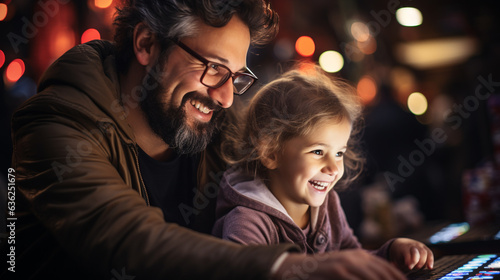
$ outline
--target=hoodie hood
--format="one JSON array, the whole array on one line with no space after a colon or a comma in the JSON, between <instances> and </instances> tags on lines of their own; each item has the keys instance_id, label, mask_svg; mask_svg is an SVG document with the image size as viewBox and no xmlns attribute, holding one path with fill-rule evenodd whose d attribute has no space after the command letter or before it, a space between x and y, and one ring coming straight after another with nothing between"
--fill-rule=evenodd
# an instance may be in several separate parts
<instances>
[{"instance_id":1,"label":"hoodie hood","mask_svg":"<svg viewBox=\"0 0 500 280\"><path fill-rule=\"evenodd\" d=\"M262 180L245 174L238 170L232 168L225 172L221 182L221 190L217 204L217 218L226 214L234 208L239 206L243 206L261 212L263 212L280 219L287 223L297 226L284 207L279 201L271 192ZM311 217L311 229L314 229L318 220L319 207L310 207Z\"/></svg>"},{"instance_id":2,"label":"hoodie hood","mask_svg":"<svg viewBox=\"0 0 500 280\"><path fill-rule=\"evenodd\" d=\"M134 137L131 129L126 121L126 114L120 103L120 90L114 55L115 49L113 43L106 41L96 40L88 43L79 45L71 49L53 63L44 74L41 79L38 88L38 92L49 91L51 87L60 86L72 88L77 90L83 95L87 96L100 110L93 110L91 115L95 117L96 121L114 123L130 138ZM85 110L88 104L77 104L75 102L72 106L81 106L76 110ZM62 99L66 99L63 93L57 96Z\"/></svg>"}]
</instances>

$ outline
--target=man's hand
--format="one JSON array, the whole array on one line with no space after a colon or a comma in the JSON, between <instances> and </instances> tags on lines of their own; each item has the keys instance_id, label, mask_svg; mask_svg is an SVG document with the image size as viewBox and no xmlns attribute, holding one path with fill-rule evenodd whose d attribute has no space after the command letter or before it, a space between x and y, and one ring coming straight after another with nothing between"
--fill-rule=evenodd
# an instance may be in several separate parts
<instances>
[{"instance_id":1,"label":"man's hand","mask_svg":"<svg viewBox=\"0 0 500 280\"><path fill-rule=\"evenodd\" d=\"M348 280L353 279L360 280L364 279L377 280L403 280L407 278L393 265L381 258L373 255L361 249L351 249L314 255L296 254L291 253L286 258L278 270L273 276L272 280L297 280L301 279L316 280L339 280L344 279Z\"/></svg>"},{"instance_id":2,"label":"man's hand","mask_svg":"<svg viewBox=\"0 0 500 280\"><path fill-rule=\"evenodd\" d=\"M405 238L396 238L391 245L389 255L390 257L390 261L394 263L400 269L406 272L412 270L417 270L423 268L424 266L429 269L432 269L434 264L434 257L432 252L427 246L420 242L411 239Z\"/></svg>"}]
</instances>

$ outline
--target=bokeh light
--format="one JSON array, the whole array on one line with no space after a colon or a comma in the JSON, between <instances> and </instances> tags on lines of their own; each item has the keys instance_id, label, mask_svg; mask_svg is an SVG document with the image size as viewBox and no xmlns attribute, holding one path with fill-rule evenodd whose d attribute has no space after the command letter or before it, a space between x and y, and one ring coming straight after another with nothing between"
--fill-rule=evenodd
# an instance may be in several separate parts
<instances>
[{"instance_id":1,"label":"bokeh light","mask_svg":"<svg viewBox=\"0 0 500 280\"><path fill-rule=\"evenodd\" d=\"M94 5L98 8L104 9L107 8L112 4L113 0L95 0L94 3Z\"/></svg>"},{"instance_id":2,"label":"bokeh light","mask_svg":"<svg viewBox=\"0 0 500 280\"><path fill-rule=\"evenodd\" d=\"M361 51L357 45L358 41L350 41L352 42L347 43L343 49L345 56L350 60L355 62L359 62L363 60L365 56L365 54Z\"/></svg>"},{"instance_id":3,"label":"bokeh light","mask_svg":"<svg viewBox=\"0 0 500 280\"><path fill-rule=\"evenodd\" d=\"M358 49L362 52L367 55L372 54L376 51L377 47L377 43L375 39L370 35L367 40L363 41L358 41L357 44Z\"/></svg>"},{"instance_id":4,"label":"bokeh light","mask_svg":"<svg viewBox=\"0 0 500 280\"><path fill-rule=\"evenodd\" d=\"M363 104L367 105L367 104L371 103L376 96L377 92L377 85L374 79L367 75L362 77L359 81L357 85L357 91Z\"/></svg>"},{"instance_id":5,"label":"bokeh light","mask_svg":"<svg viewBox=\"0 0 500 280\"><path fill-rule=\"evenodd\" d=\"M395 53L400 61L413 67L419 69L426 69L456 65L466 62L471 56L477 55L480 51L480 43L476 38L469 36L461 36L457 37L437 38L436 39L420 40L412 42L401 43L396 46Z\"/></svg>"},{"instance_id":6,"label":"bokeh light","mask_svg":"<svg viewBox=\"0 0 500 280\"><path fill-rule=\"evenodd\" d=\"M0 21L2 21L6 18L8 11L8 6L4 3L0 3Z\"/></svg>"},{"instance_id":7,"label":"bokeh light","mask_svg":"<svg viewBox=\"0 0 500 280\"><path fill-rule=\"evenodd\" d=\"M418 87L417 84L416 78L414 74L410 69L403 67L395 67L390 70L389 75L389 80L391 85L394 90L394 96L396 100L400 105L405 106L407 105L408 97L412 92L416 91Z\"/></svg>"},{"instance_id":8,"label":"bokeh light","mask_svg":"<svg viewBox=\"0 0 500 280\"><path fill-rule=\"evenodd\" d=\"M423 20L421 12L417 9L412 7L403 7L405 8L401 8L396 11L396 18L399 23L403 26L412 27L421 25Z\"/></svg>"},{"instance_id":9,"label":"bokeh light","mask_svg":"<svg viewBox=\"0 0 500 280\"><path fill-rule=\"evenodd\" d=\"M3 51L1 49L0 52L0 68L2 67L5 62L5 55Z\"/></svg>"},{"instance_id":10,"label":"bokeh light","mask_svg":"<svg viewBox=\"0 0 500 280\"><path fill-rule=\"evenodd\" d=\"M295 48L298 54L305 57L308 57L313 55L315 50L315 45L314 41L311 37L307 36L302 36L297 39L295 46Z\"/></svg>"},{"instance_id":11,"label":"bokeh light","mask_svg":"<svg viewBox=\"0 0 500 280\"><path fill-rule=\"evenodd\" d=\"M75 35L76 35L72 29L67 28L60 26L62 27L55 28L51 35L54 39L50 47L50 54L52 58L57 58L73 47L75 46L75 42L76 40Z\"/></svg>"},{"instance_id":12,"label":"bokeh light","mask_svg":"<svg viewBox=\"0 0 500 280\"><path fill-rule=\"evenodd\" d=\"M368 40L371 35L369 29L367 25L361 22L354 22L351 26L351 33L352 35L357 41L362 42Z\"/></svg>"},{"instance_id":13,"label":"bokeh light","mask_svg":"<svg viewBox=\"0 0 500 280\"><path fill-rule=\"evenodd\" d=\"M321 54L319 58L319 63L322 69L327 72L330 73L338 72L339 71L343 68L344 64L344 60L341 54L335 51L331 50L330 51L326 51Z\"/></svg>"},{"instance_id":14,"label":"bokeh light","mask_svg":"<svg viewBox=\"0 0 500 280\"><path fill-rule=\"evenodd\" d=\"M428 103L426 98L422 93L418 92L413 92L415 93L410 94L408 98L407 104L409 109L412 113L416 115L420 115L424 114L427 110L428 106Z\"/></svg>"},{"instance_id":15,"label":"bokeh light","mask_svg":"<svg viewBox=\"0 0 500 280\"><path fill-rule=\"evenodd\" d=\"M90 41L95 40L100 40L101 38L99 31L93 28L89 28L91 29L88 29L82 34L81 39L81 43L83 44Z\"/></svg>"},{"instance_id":16,"label":"bokeh light","mask_svg":"<svg viewBox=\"0 0 500 280\"><path fill-rule=\"evenodd\" d=\"M25 65L22 59L14 59L8 66L5 73L5 76L8 81L14 83L18 81L21 78L25 71Z\"/></svg>"}]
</instances>

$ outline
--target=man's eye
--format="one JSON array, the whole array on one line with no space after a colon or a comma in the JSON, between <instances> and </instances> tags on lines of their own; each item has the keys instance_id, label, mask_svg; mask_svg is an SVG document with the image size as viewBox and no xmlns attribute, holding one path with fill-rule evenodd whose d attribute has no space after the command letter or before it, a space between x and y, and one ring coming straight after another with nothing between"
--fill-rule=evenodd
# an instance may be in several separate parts
<instances>
[{"instance_id":1,"label":"man's eye","mask_svg":"<svg viewBox=\"0 0 500 280\"><path fill-rule=\"evenodd\" d=\"M310 152L313 153L317 155L323 155L323 151L321 150L314 150Z\"/></svg>"},{"instance_id":2,"label":"man's eye","mask_svg":"<svg viewBox=\"0 0 500 280\"><path fill-rule=\"evenodd\" d=\"M217 64L210 64L208 69L208 73L212 75L214 75L218 74L220 69L219 70L220 66Z\"/></svg>"}]
</instances>

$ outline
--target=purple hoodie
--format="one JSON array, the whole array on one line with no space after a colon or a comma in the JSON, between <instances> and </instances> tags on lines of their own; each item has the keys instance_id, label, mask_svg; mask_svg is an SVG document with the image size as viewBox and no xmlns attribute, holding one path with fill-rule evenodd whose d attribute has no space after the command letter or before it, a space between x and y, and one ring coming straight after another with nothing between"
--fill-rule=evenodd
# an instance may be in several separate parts
<instances>
[{"instance_id":1,"label":"purple hoodie","mask_svg":"<svg viewBox=\"0 0 500 280\"><path fill-rule=\"evenodd\" d=\"M310 211L311 215L310 223L307 229L303 230L296 225L281 204L260 179L249 176L237 170L231 169L224 174L221 183L221 188L218 197L216 213L217 220L213 229L213 235L228 240L243 244L266 244L293 243L300 247L301 251L307 253L318 253L345 249L362 248L348 224L337 193L332 189L320 207L311 207ZM389 240L380 249L374 252L379 256L386 258L388 249L393 240Z\"/></svg>"}]
</instances>

